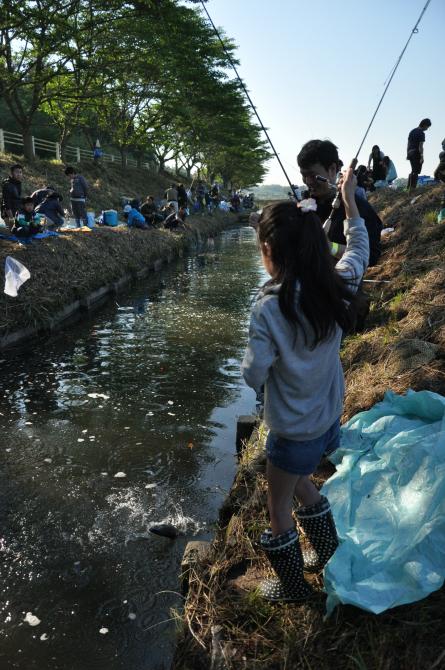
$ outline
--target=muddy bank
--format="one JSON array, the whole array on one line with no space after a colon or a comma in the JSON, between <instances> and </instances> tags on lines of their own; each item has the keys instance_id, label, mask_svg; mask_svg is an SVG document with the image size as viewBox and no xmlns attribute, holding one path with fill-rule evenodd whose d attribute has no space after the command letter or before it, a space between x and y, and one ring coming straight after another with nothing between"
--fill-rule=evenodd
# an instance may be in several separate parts
<instances>
[{"instance_id":1,"label":"muddy bank","mask_svg":"<svg viewBox=\"0 0 445 670\"><path fill-rule=\"evenodd\" d=\"M233 669L280 670L287 668L316 668L320 670L370 668L377 670L441 667L445 642L442 614L445 603L445 588L423 600L376 616L349 606L339 607L331 618L324 622L325 600L322 577L308 577L318 594L311 603L276 605L263 601L255 592L256 583L268 574L268 565L258 547L259 534L267 524L264 441L265 429L260 425L247 445L231 490L221 511L216 535L205 556L201 555L188 571L189 586L174 664L175 670ZM387 227L394 227L396 231L384 238L381 263L367 273L367 279L386 281L365 284L372 303L365 331L345 339L342 356L346 377L345 419L381 400L388 388L402 394L409 388L445 393L445 225L436 223L437 210L444 186L418 190L418 199L412 204L412 196L405 193L382 192L372 198ZM332 470L318 471L315 481L319 486L332 474Z\"/></svg>"},{"instance_id":2,"label":"muddy bank","mask_svg":"<svg viewBox=\"0 0 445 670\"><path fill-rule=\"evenodd\" d=\"M228 214L217 214L213 216L189 217L189 231L179 234L164 230L141 231L124 228L95 228L91 232L67 231L56 237L51 237L26 245L0 239L0 266L3 270L6 256L12 256L30 269L31 277L20 289L16 299L0 293L0 348L8 347L31 338L40 330L50 330L60 326L63 321L82 310L88 310L99 300L104 299L109 294L118 291L131 281L136 281L150 271L159 269L164 262L169 262L190 249L197 248L219 232L238 224L235 216Z\"/></svg>"}]
</instances>

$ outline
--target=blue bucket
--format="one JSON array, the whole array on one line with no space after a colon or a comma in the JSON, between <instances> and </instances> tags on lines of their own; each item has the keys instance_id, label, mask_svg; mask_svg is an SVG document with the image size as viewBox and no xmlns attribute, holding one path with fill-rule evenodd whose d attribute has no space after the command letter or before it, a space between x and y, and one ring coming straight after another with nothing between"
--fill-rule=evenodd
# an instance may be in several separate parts
<instances>
[{"instance_id":1,"label":"blue bucket","mask_svg":"<svg viewBox=\"0 0 445 670\"><path fill-rule=\"evenodd\" d=\"M87 224L89 228L93 228L95 225L95 216L94 212L90 211L88 211L87 214Z\"/></svg>"},{"instance_id":2,"label":"blue bucket","mask_svg":"<svg viewBox=\"0 0 445 670\"><path fill-rule=\"evenodd\" d=\"M118 215L116 210L106 210L104 211L103 212L103 221L104 225L113 226L113 227L118 225Z\"/></svg>"}]
</instances>

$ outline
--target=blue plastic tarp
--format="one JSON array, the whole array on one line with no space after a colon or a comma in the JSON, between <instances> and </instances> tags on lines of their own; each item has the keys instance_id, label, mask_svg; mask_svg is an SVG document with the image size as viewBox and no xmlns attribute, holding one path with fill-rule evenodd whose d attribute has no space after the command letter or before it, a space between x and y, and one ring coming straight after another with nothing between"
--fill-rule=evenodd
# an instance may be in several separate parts
<instances>
[{"instance_id":1,"label":"blue plastic tarp","mask_svg":"<svg viewBox=\"0 0 445 670\"><path fill-rule=\"evenodd\" d=\"M325 587L328 595L327 604L328 615L338 603L350 604L374 613L380 613L390 608L422 599L443 585L445 573L445 398L432 392L409 390L404 397L389 391L382 401L369 410L355 415L342 429L341 446L331 457L338 471L322 488L331 503L341 544L325 568Z\"/></svg>"}]
</instances>

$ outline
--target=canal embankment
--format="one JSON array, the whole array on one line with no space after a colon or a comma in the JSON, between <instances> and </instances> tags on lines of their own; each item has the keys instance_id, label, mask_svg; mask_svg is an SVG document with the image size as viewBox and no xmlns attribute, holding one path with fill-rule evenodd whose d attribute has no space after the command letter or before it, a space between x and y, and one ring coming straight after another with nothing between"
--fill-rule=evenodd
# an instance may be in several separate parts
<instances>
[{"instance_id":1,"label":"canal embankment","mask_svg":"<svg viewBox=\"0 0 445 670\"><path fill-rule=\"evenodd\" d=\"M287 668L315 668L319 670L365 668L385 669L441 667L445 642L441 615L445 601L445 590L441 589L422 601L391 610L377 616L349 606L338 607L330 618L325 619L325 599L321 574L309 578L318 595L307 604L272 604L261 599L255 591L256 584L268 574L267 562L260 551L258 542L261 531L267 526L265 463L265 427L260 423L244 449L233 485L221 510L215 538L187 567L188 589L173 668L177 670L231 669L280 670ZM410 194L384 191L373 196L372 200L386 227L395 229L383 237L383 253L379 265L367 271L365 289L372 301L365 330L345 339L342 354L346 380L345 420L379 402L388 389L402 394L408 389L433 391L445 395L445 225L435 223L443 187L418 189L415 200ZM322 485L335 470L327 464L315 477L316 485Z\"/></svg>"},{"instance_id":2,"label":"canal embankment","mask_svg":"<svg viewBox=\"0 0 445 670\"><path fill-rule=\"evenodd\" d=\"M6 256L12 256L29 270L31 277L20 289L17 297L11 297L2 292L0 296L0 350L31 340L40 332L58 329L68 319L79 318L83 312L91 310L108 297L117 293L132 282L136 282L188 251L199 248L223 230L238 225L236 215L216 212L212 215L192 216L187 219L187 231L176 233L161 229L144 231L125 227L111 228L103 227L80 231L72 229L64 230L58 237L49 237L27 245L0 239L0 266L4 267Z\"/></svg>"}]
</instances>

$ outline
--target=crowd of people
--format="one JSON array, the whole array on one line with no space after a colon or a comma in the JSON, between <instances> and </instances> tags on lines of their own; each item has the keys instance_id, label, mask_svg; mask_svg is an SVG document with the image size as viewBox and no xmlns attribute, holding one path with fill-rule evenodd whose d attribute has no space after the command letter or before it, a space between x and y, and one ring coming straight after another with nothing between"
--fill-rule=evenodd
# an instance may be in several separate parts
<instances>
[{"instance_id":1,"label":"crowd of people","mask_svg":"<svg viewBox=\"0 0 445 670\"><path fill-rule=\"evenodd\" d=\"M147 196L143 203L140 199L124 200L121 218L130 227L147 230L152 228L161 227L175 231L187 229L186 218L192 213L206 213L211 214L217 209L236 212L253 207L253 194L245 195L238 191L234 191L230 194L224 194L219 184L215 180L210 187L202 180L198 180L196 184L192 183L189 187L172 182L161 197ZM10 176L2 182L1 216L8 222L11 233L21 238L33 236L45 230L59 230L70 216L68 209L64 210L62 205L63 197L49 184L24 197L22 197L23 165L15 164L10 167ZM70 182L69 196L71 213L77 228L94 224L110 225L103 212L97 219L90 220L87 205L90 187L83 175L77 172L74 167L68 166L63 172ZM118 223L118 212L114 221Z\"/></svg>"},{"instance_id":2,"label":"crowd of people","mask_svg":"<svg viewBox=\"0 0 445 670\"><path fill-rule=\"evenodd\" d=\"M141 229L161 227L176 231L187 229L186 218L192 213L211 213L217 209L235 212L254 208L253 194L235 190L224 194L218 182L214 181L209 186L201 178L187 187L182 183L172 182L161 197L148 196L143 200L137 198L125 201L121 216L128 226ZM70 213L62 207L63 196L50 184L22 197L23 166L17 163L10 167L10 176L2 182L1 215L9 224L12 233L19 237L28 237L42 232L43 228L57 230L63 226ZM365 204L368 192L391 185L398 176L393 160L377 145L373 145L367 165L359 165L355 172L356 186L360 213L364 218L370 237L371 248L370 265L378 258L381 222L374 210ZM332 188L343 166L333 144L326 141L320 151L317 175L320 180L312 184L310 189L315 198L323 200L322 193L332 195ZM89 219L87 208L89 186L86 179L69 165L63 172L70 182L69 198L71 211L76 227L90 226L95 222ZM425 131L431 127L431 119L425 118L408 134L407 157L411 166L407 187L410 192L416 188L424 157ZM342 248L345 243L342 231L342 208L333 217L330 239ZM299 156L299 165L306 187L312 178L307 167L313 157L308 143ZM434 178L445 182L445 139L439 157L439 165L435 171ZM102 215L95 219L96 223L107 225L107 219ZM335 163L337 171L335 175L331 174L331 166ZM297 194L305 198L305 186ZM321 201L318 205L323 211L324 205ZM304 155L309 151L309 159Z\"/></svg>"}]
</instances>

